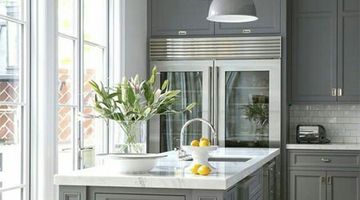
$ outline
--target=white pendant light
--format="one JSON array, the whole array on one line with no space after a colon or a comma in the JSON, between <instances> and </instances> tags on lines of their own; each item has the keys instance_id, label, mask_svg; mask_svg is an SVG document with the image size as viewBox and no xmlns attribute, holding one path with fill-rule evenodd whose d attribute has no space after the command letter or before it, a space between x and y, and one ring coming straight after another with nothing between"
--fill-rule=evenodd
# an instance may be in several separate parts
<instances>
[{"instance_id":1,"label":"white pendant light","mask_svg":"<svg viewBox=\"0 0 360 200\"><path fill-rule=\"evenodd\" d=\"M213 0L210 6L209 13L207 19L207 20L216 22L231 23L238 23L254 21L258 19L256 15L256 9L253 0Z\"/></svg>"}]
</instances>

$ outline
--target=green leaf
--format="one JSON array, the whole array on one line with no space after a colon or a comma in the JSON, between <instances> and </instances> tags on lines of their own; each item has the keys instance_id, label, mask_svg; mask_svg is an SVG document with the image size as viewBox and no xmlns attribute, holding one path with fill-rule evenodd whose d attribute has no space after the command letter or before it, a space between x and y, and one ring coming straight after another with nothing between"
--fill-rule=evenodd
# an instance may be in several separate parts
<instances>
[{"instance_id":1,"label":"green leaf","mask_svg":"<svg viewBox=\"0 0 360 200\"><path fill-rule=\"evenodd\" d=\"M167 80L165 80L162 85L161 87L161 91L162 90L168 89L167 88L169 84L169 81Z\"/></svg>"}]
</instances>

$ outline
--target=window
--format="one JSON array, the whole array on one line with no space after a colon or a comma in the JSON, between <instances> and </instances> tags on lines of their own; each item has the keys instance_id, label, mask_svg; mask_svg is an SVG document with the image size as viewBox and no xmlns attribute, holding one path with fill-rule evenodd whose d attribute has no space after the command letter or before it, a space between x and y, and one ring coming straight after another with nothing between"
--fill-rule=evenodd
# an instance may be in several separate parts
<instances>
[{"instance_id":1,"label":"window","mask_svg":"<svg viewBox=\"0 0 360 200\"><path fill-rule=\"evenodd\" d=\"M108 128L102 119L94 119L83 117L89 114L94 114L92 107L92 101L93 97L89 83L90 80L102 81L106 86L108 83L109 72L108 65L108 43L109 33L108 23L109 19L108 4L109 0L58 0L58 90L58 172L62 172L89 167L94 165L94 153L107 152L107 142Z\"/></svg>"},{"instance_id":2,"label":"window","mask_svg":"<svg viewBox=\"0 0 360 200\"><path fill-rule=\"evenodd\" d=\"M29 117L29 74L29 23L28 17L29 3L27 0L0 0L0 199L9 200L17 200L28 199L29 167Z\"/></svg>"}]
</instances>

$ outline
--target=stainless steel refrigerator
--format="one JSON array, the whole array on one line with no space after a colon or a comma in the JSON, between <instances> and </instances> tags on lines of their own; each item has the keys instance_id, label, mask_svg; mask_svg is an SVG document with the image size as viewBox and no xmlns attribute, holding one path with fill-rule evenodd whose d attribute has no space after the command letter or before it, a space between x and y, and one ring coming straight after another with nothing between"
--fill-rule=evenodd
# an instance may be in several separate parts
<instances>
[{"instance_id":1,"label":"stainless steel refrigerator","mask_svg":"<svg viewBox=\"0 0 360 200\"><path fill-rule=\"evenodd\" d=\"M281 37L225 37L221 38L168 38L150 39L150 67L156 66L159 72L158 81L169 80L171 89L181 90L181 97L175 107L181 108L194 101L197 105L191 113L175 115L161 116L151 121L149 132L149 152L162 152L172 150L180 145L180 129L187 120L198 117L206 119L213 123L218 133L218 145L226 147L276 147L280 146L281 106ZM194 123L187 128L184 143L188 144L194 139L198 139L203 135L207 135L209 130L201 124Z\"/></svg>"}]
</instances>

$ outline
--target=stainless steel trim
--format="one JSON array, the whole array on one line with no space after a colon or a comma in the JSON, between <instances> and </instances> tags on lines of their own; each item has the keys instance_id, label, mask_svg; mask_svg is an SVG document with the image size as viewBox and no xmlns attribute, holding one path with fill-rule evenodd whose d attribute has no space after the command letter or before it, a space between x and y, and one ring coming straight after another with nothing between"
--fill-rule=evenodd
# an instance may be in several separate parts
<instances>
[{"instance_id":1,"label":"stainless steel trim","mask_svg":"<svg viewBox=\"0 0 360 200\"><path fill-rule=\"evenodd\" d=\"M150 39L150 56L151 60L155 60L198 59L267 59L277 59L281 58L281 36L272 36L270 37L230 37L208 38L154 38Z\"/></svg>"}]
</instances>

